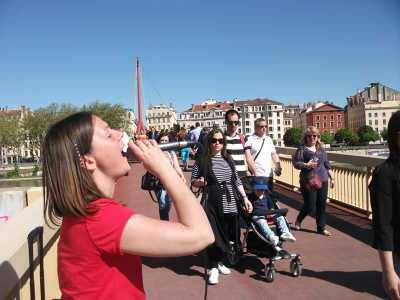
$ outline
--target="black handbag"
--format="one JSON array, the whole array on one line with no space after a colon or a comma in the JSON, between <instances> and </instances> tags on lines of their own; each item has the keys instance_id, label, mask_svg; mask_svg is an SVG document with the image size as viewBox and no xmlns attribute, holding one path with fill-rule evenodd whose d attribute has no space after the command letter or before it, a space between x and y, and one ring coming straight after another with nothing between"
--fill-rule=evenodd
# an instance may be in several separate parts
<instances>
[{"instance_id":1,"label":"black handbag","mask_svg":"<svg viewBox=\"0 0 400 300\"><path fill-rule=\"evenodd\" d=\"M160 187L160 182L158 178L147 171L142 177L141 186L142 189L144 190L151 191L155 190Z\"/></svg>"}]
</instances>

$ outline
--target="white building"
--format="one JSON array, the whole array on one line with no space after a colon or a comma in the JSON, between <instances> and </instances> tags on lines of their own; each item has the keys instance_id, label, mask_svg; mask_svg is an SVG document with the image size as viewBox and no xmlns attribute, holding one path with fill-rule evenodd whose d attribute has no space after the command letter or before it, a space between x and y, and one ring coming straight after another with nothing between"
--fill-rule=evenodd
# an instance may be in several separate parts
<instances>
[{"instance_id":1,"label":"white building","mask_svg":"<svg viewBox=\"0 0 400 300\"><path fill-rule=\"evenodd\" d=\"M242 132L247 135L254 133L255 128L254 127L255 120L259 118L264 118L267 122L268 127L267 129L267 133L275 143L279 146L284 146L283 137L285 129L284 116L284 105L283 103L268 99L259 99L248 100L234 100L234 108L240 112L241 116L241 122Z\"/></svg>"},{"instance_id":2,"label":"white building","mask_svg":"<svg viewBox=\"0 0 400 300\"><path fill-rule=\"evenodd\" d=\"M400 91L398 91L383 85L378 82L373 82L367 87L353 96L347 97L347 120L348 128L356 132L362 125L369 125L376 131L380 133L385 129L392 114L400 109Z\"/></svg>"},{"instance_id":3,"label":"white building","mask_svg":"<svg viewBox=\"0 0 400 300\"><path fill-rule=\"evenodd\" d=\"M224 116L226 111L233 108L233 103L226 101L222 102L218 102L215 100L209 99L199 104L192 104L192 107L179 114L178 121L177 121L180 127L190 128L191 126L195 126L196 122L200 123L200 127L211 127L216 126L221 128L226 129Z\"/></svg>"},{"instance_id":4,"label":"white building","mask_svg":"<svg viewBox=\"0 0 400 300\"><path fill-rule=\"evenodd\" d=\"M177 122L177 118L175 108L172 107L172 105L168 106L162 104L160 105L149 105L148 109L146 113L147 128L154 127L158 131L165 129L172 129Z\"/></svg>"}]
</instances>

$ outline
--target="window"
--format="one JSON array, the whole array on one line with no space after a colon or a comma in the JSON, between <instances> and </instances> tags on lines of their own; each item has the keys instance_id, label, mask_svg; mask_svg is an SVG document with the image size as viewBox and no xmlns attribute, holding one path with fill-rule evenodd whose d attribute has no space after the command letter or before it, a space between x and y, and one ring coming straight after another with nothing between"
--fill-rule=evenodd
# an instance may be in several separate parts
<instances>
[{"instance_id":1,"label":"window","mask_svg":"<svg viewBox=\"0 0 400 300\"><path fill-rule=\"evenodd\" d=\"M279 132L278 134L278 138L281 138L281 134Z\"/></svg>"},{"instance_id":2,"label":"window","mask_svg":"<svg viewBox=\"0 0 400 300\"><path fill-rule=\"evenodd\" d=\"M268 112L268 117L272 117L272 112Z\"/></svg>"},{"instance_id":3,"label":"window","mask_svg":"<svg viewBox=\"0 0 400 300\"><path fill-rule=\"evenodd\" d=\"M340 121L341 119L341 115L337 115L337 120Z\"/></svg>"},{"instance_id":4,"label":"window","mask_svg":"<svg viewBox=\"0 0 400 300\"><path fill-rule=\"evenodd\" d=\"M372 113L370 113L368 115L370 119L372 117Z\"/></svg>"},{"instance_id":5,"label":"window","mask_svg":"<svg viewBox=\"0 0 400 300\"><path fill-rule=\"evenodd\" d=\"M369 125L372 126L372 120L369 120Z\"/></svg>"},{"instance_id":6,"label":"window","mask_svg":"<svg viewBox=\"0 0 400 300\"><path fill-rule=\"evenodd\" d=\"M250 133L250 128L245 128L246 133Z\"/></svg>"},{"instance_id":7,"label":"window","mask_svg":"<svg viewBox=\"0 0 400 300\"><path fill-rule=\"evenodd\" d=\"M382 116L385 117L386 115L386 113L384 112L382 112Z\"/></svg>"},{"instance_id":8,"label":"window","mask_svg":"<svg viewBox=\"0 0 400 300\"><path fill-rule=\"evenodd\" d=\"M383 119L383 125L386 125L386 119Z\"/></svg>"},{"instance_id":9,"label":"window","mask_svg":"<svg viewBox=\"0 0 400 300\"><path fill-rule=\"evenodd\" d=\"M316 121L320 121L320 116L318 114L316 117Z\"/></svg>"},{"instance_id":10,"label":"window","mask_svg":"<svg viewBox=\"0 0 400 300\"><path fill-rule=\"evenodd\" d=\"M268 122L269 125L272 125L273 124L273 120L271 119L269 119Z\"/></svg>"},{"instance_id":11,"label":"window","mask_svg":"<svg viewBox=\"0 0 400 300\"><path fill-rule=\"evenodd\" d=\"M320 128L320 123L318 121L316 124L316 128Z\"/></svg>"},{"instance_id":12,"label":"window","mask_svg":"<svg viewBox=\"0 0 400 300\"><path fill-rule=\"evenodd\" d=\"M330 115L330 120L334 120L334 115L332 115L334 114Z\"/></svg>"},{"instance_id":13,"label":"window","mask_svg":"<svg viewBox=\"0 0 400 300\"><path fill-rule=\"evenodd\" d=\"M333 128L334 126L334 122L330 122L330 127Z\"/></svg>"},{"instance_id":14,"label":"window","mask_svg":"<svg viewBox=\"0 0 400 300\"><path fill-rule=\"evenodd\" d=\"M270 138L273 139L274 138L273 134L269 134Z\"/></svg>"},{"instance_id":15,"label":"window","mask_svg":"<svg viewBox=\"0 0 400 300\"><path fill-rule=\"evenodd\" d=\"M276 114L278 118L280 116L280 112L278 112Z\"/></svg>"},{"instance_id":16,"label":"window","mask_svg":"<svg viewBox=\"0 0 400 300\"><path fill-rule=\"evenodd\" d=\"M378 120L375 120L375 125L378 125Z\"/></svg>"},{"instance_id":17,"label":"window","mask_svg":"<svg viewBox=\"0 0 400 300\"><path fill-rule=\"evenodd\" d=\"M249 124L250 122L249 121L245 121L245 125L247 126L251 125Z\"/></svg>"},{"instance_id":18,"label":"window","mask_svg":"<svg viewBox=\"0 0 400 300\"><path fill-rule=\"evenodd\" d=\"M324 122L325 121L327 120L327 116L325 114L323 117Z\"/></svg>"},{"instance_id":19,"label":"window","mask_svg":"<svg viewBox=\"0 0 400 300\"><path fill-rule=\"evenodd\" d=\"M281 127L279 125L277 128L278 131L281 131Z\"/></svg>"},{"instance_id":20,"label":"window","mask_svg":"<svg viewBox=\"0 0 400 300\"><path fill-rule=\"evenodd\" d=\"M269 127L269 130L270 132L273 131L273 127Z\"/></svg>"},{"instance_id":21,"label":"window","mask_svg":"<svg viewBox=\"0 0 400 300\"><path fill-rule=\"evenodd\" d=\"M264 117L264 113L261 113L261 118L263 118Z\"/></svg>"},{"instance_id":22,"label":"window","mask_svg":"<svg viewBox=\"0 0 400 300\"><path fill-rule=\"evenodd\" d=\"M323 122L323 128L326 128L326 122Z\"/></svg>"},{"instance_id":23,"label":"window","mask_svg":"<svg viewBox=\"0 0 400 300\"><path fill-rule=\"evenodd\" d=\"M246 114L246 118L250 118L250 116L247 112Z\"/></svg>"},{"instance_id":24,"label":"window","mask_svg":"<svg viewBox=\"0 0 400 300\"><path fill-rule=\"evenodd\" d=\"M280 124L280 119L278 119L277 122L277 124Z\"/></svg>"}]
</instances>

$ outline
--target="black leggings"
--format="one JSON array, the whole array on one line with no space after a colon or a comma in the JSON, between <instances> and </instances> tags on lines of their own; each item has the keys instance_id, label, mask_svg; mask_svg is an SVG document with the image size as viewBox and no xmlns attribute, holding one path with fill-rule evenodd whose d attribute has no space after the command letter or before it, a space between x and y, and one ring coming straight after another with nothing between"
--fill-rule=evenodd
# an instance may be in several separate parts
<instances>
[{"instance_id":1,"label":"black leggings","mask_svg":"<svg viewBox=\"0 0 400 300\"><path fill-rule=\"evenodd\" d=\"M305 188L301 188L302 195L304 200L304 203L297 217L297 222L300 223L303 221L306 216L314 211L314 207L316 207L316 217L317 231L321 233L324 231L326 223L326 212L325 214L327 196L328 188L328 182L323 182L321 188L317 190L308 190Z\"/></svg>"},{"instance_id":2,"label":"black leggings","mask_svg":"<svg viewBox=\"0 0 400 300\"><path fill-rule=\"evenodd\" d=\"M238 215L236 214L224 214L224 220L223 229L226 236L227 238L228 236L229 241L233 241L236 242L237 230L237 221ZM224 256L224 251L214 243L213 245L209 246L206 250L207 255L209 264L209 268L217 267L217 263L223 260Z\"/></svg>"}]
</instances>

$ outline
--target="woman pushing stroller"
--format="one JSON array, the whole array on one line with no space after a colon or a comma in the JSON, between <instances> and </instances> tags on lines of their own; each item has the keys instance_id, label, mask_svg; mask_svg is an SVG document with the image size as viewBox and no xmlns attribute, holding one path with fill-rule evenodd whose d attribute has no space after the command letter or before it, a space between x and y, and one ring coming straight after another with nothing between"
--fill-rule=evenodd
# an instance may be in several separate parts
<instances>
[{"instance_id":1,"label":"woman pushing stroller","mask_svg":"<svg viewBox=\"0 0 400 300\"><path fill-rule=\"evenodd\" d=\"M230 270L223 263L224 256L231 251L232 246L238 248L240 244L240 232L238 219L239 205L242 204L247 212L251 214L252 208L252 203L248 200L241 181L238 176L233 162L226 152L226 141L223 132L219 129L214 129L207 135L207 150L202 157L198 159L193 167L192 174L192 184L196 187L205 187L203 205L214 233L215 239L214 244L207 248L206 252L209 263L209 274L208 283L217 285L219 277L219 273L226 274L230 274Z\"/></svg>"}]
</instances>

